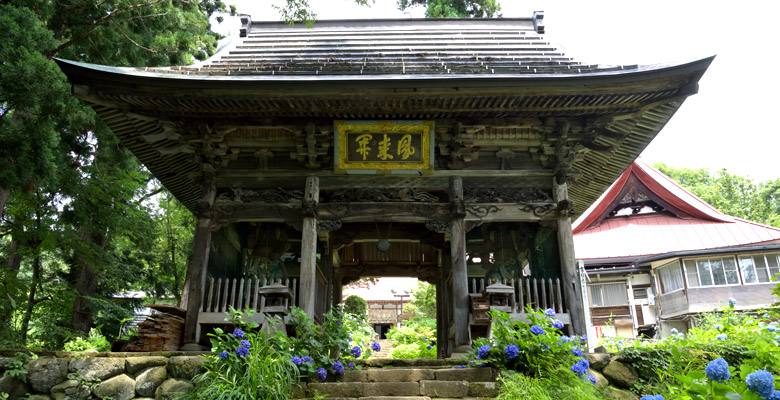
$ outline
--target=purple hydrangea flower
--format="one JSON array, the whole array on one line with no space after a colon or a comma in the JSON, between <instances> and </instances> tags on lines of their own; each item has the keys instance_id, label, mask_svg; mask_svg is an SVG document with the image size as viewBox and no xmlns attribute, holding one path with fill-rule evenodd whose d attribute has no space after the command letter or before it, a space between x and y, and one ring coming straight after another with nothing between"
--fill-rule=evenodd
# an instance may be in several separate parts
<instances>
[{"instance_id":1,"label":"purple hydrangea flower","mask_svg":"<svg viewBox=\"0 0 780 400\"><path fill-rule=\"evenodd\" d=\"M309 356L304 356L301 358L302 362L307 362L311 363L312 362L312 358Z\"/></svg>"},{"instance_id":2,"label":"purple hydrangea flower","mask_svg":"<svg viewBox=\"0 0 780 400\"><path fill-rule=\"evenodd\" d=\"M246 357L249 353L249 352L248 348L241 346L236 349L236 354L241 357Z\"/></svg>"},{"instance_id":3,"label":"purple hydrangea flower","mask_svg":"<svg viewBox=\"0 0 780 400\"><path fill-rule=\"evenodd\" d=\"M554 317L555 315L555 311L551 308L547 308L544 313L548 317Z\"/></svg>"},{"instance_id":4,"label":"purple hydrangea flower","mask_svg":"<svg viewBox=\"0 0 780 400\"><path fill-rule=\"evenodd\" d=\"M355 358L360 358L362 353L362 351L361 347L357 346L356 346L352 348L350 352L351 356Z\"/></svg>"},{"instance_id":5,"label":"purple hydrangea flower","mask_svg":"<svg viewBox=\"0 0 780 400\"><path fill-rule=\"evenodd\" d=\"M224 352L219 353L218 357L224 359L228 358L229 355L228 354L226 351L222 351Z\"/></svg>"},{"instance_id":6,"label":"purple hydrangea flower","mask_svg":"<svg viewBox=\"0 0 780 400\"><path fill-rule=\"evenodd\" d=\"M381 351L381 347L379 343L375 342L374 341L371 345L371 349L376 352L377 352Z\"/></svg>"},{"instance_id":7,"label":"purple hydrangea flower","mask_svg":"<svg viewBox=\"0 0 780 400\"><path fill-rule=\"evenodd\" d=\"M427 348L429 350L430 350L434 347L432 345L428 345Z\"/></svg>"},{"instance_id":8,"label":"purple hydrangea flower","mask_svg":"<svg viewBox=\"0 0 780 400\"><path fill-rule=\"evenodd\" d=\"M594 385L598 384L597 383L597 379L591 374L587 374L587 380L593 384Z\"/></svg>"},{"instance_id":9,"label":"purple hydrangea flower","mask_svg":"<svg viewBox=\"0 0 780 400\"><path fill-rule=\"evenodd\" d=\"M506 357L508 360L512 360L518 357L519 355L519 347L513 344L511 344L505 347L505 353Z\"/></svg>"},{"instance_id":10,"label":"purple hydrangea flower","mask_svg":"<svg viewBox=\"0 0 780 400\"><path fill-rule=\"evenodd\" d=\"M337 375L342 375L344 372L344 366L340 361L336 361L332 364L333 372Z\"/></svg>"},{"instance_id":11,"label":"purple hydrangea flower","mask_svg":"<svg viewBox=\"0 0 780 400\"><path fill-rule=\"evenodd\" d=\"M300 366L302 363L302 361L300 357L295 356L291 358L291 360L295 365Z\"/></svg>"},{"instance_id":12,"label":"purple hydrangea flower","mask_svg":"<svg viewBox=\"0 0 780 400\"><path fill-rule=\"evenodd\" d=\"M564 324L559 320L557 319L553 321L552 325L555 329L559 329L560 330L564 328Z\"/></svg>"},{"instance_id":13,"label":"purple hydrangea flower","mask_svg":"<svg viewBox=\"0 0 780 400\"><path fill-rule=\"evenodd\" d=\"M537 325L535 325L530 328L530 332L534 334L535 335L540 335L544 334L544 330L540 327Z\"/></svg>"},{"instance_id":14,"label":"purple hydrangea flower","mask_svg":"<svg viewBox=\"0 0 780 400\"><path fill-rule=\"evenodd\" d=\"M774 379L772 374L765 370L759 370L747 375L746 382L749 390L765 399L773 395L774 387Z\"/></svg>"},{"instance_id":15,"label":"purple hydrangea flower","mask_svg":"<svg viewBox=\"0 0 780 400\"><path fill-rule=\"evenodd\" d=\"M576 347L571 351L574 356L581 357L583 356L583 353L581 349Z\"/></svg>"},{"instance_id":16,"label":"purple hydrangea flower","mask_svg":"<svg viewBox=\"0 0 780 400\"><path fill-rule=\"evenodd\" d=\"M716 382L722 383L729 379L730 375L728 363L722 358L718 358L710 362L709 362L705 369L705 372L708 378Z\"/></svg>"},{"instance_id":17,"label":"purple hydrangea flower","mask_svg":"<svg viewBox=\"0 0 780 400\"><path fill-rule=\"evenodd\" d=\"M482 345L478 350L478 352L477 359L481 359L486 357L488 354L491 348L489 345L485 344L486 345Z\"/></svg>"},{"instance_id":18,"label":"purple hydrangea flower","mask_svg":"<svg viewBox=\"0 0 780 400\"><path fill-rule=\"evenodd\" d=\"M354 371L355 367L354 363L349 363L348 366L352 371L353 369Z\"/></svg>"},{"instance_id":19,"label":"purple hydrangea flower","mask_svg":"<svg viewBox=\"0 0 780 400\"><path fill-rule=\"evenodd\" d=\"M244 336L244 332L240 329L236 328L233 333L233 336L239 338L243 338Z\"/></svg>"},{"instance_id":20,"label":"purple hydrangea flower","mask_svg":"<svg viewBox=\"0 0 780 400\"><path fill-rule=\"evenodd\" d=\"M251 347L251 343L247 340L241 340L240 345L240 346L244 347L249 348Z\"/></svg>"},{"instance_id":21,"label":"purple hydrangea flower","mask_svg":"<svg viewBox=\"0 0 780 400\"><path fill-rule=\"evenodd\" d=\"M321 382L323 382L326 380L327 376L327 372L324 368L320 368L316 371L316 375L317 379Z\"/></svg>"}]
</instances>

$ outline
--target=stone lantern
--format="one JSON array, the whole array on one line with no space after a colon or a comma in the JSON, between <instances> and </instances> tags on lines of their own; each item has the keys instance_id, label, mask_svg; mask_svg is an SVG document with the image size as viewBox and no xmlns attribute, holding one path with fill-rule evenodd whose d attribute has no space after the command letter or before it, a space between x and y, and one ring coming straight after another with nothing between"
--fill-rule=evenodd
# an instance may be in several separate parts
<instances>
[{"instance_id":1,"label":"stone lantern","mask_svg":"<svg viewBox=\"0 0 780 400\"><path fill-rule=\"evenodd\" d=\"M497 282L485 288L483 292L483 297L489 297L490 309L505 312L513 312L515 307L514 296L515 291L514 287L502 284Z\"/></svg>"},{"instance_id":2,"label":"stone lantern","mask_svg":"<svg viewBox=\"0 0 780 400\"><path fill-rule=\"evenodd\" d=\"M283 325L286 318L289 314L289 306L290 302L293 298L290 288L280 283L264 286L259 289L259 294L261 297L261 304L259 312L263 315L266 321L279 316L279 320ZM278 329L282 327L273 327L273 329ZM264 328L268 325L264 323Z\"/></svg>"}]
</instances>

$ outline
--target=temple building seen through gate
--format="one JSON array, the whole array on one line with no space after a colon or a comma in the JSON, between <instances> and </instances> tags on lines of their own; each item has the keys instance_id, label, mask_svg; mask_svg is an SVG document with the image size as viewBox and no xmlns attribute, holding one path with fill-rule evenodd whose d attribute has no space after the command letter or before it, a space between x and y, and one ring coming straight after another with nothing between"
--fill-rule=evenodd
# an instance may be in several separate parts
<instances>
[{"instance_id":1,"label":"temple building seen through gate","mask_svg":"<svg viewBox=\"0 0 780 400\"><path fill-rule=\"evenodd\" d=\"M503 285L512 316L521 320L526 306L555 309L572 333L586 333L581 283L575 262L571 220L586 210L632 162L696 89L712 58L671 65L587 65L569 57L546 39L542 12L529 18L317 21L312 28L280 22L257 22L243 15L242 36L212 58L197 65L160 68L123 68L56 60L73 85L73 94L89 103L129 150L197 217L193 254L188 270L182 307L186 308L185 342L205 344L208 329L224 322L226 307L274 310L296 305L316 320L340 300L343 284L365 276L414 277L436 286L439 356L448 356L485 331L484 294L495 280Z\"/></svg>"}]
</instances>

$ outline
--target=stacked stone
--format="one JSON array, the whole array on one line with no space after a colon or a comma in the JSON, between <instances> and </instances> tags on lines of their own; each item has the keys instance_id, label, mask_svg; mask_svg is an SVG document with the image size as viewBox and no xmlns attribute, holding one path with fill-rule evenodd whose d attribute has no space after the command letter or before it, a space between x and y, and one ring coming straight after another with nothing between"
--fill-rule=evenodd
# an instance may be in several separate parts
<instances>
[{"instance_id":1,"label":"stacked stone","mask_svg":"<svg viewBox=\"0 0 780 400\"><path fill-rule=\"evenodd\" d=\"M138 330L137 339L128 346L128 351L139 352L168 351L177 351L181 347L184 324L184 319L178 316L163 312L153 316L138 325Z\"/></svg>"},{"instance_id":2,"label":"stacked stone","mask_svg":"<svg viewBox=\"0 0 780 400\"><path fill-rule=\"evenodd\" d=\"M90 357L72 358L40 358L30 361L27 383L14 379L10 380L5 377L0 382L0 392L4 391L11 394L10 399L22 398L26 393L30 393L33 400L82 400L97 398L110 398L116 400L129 400L134 399L157 400L172 399L192 388L191 379L200 372L200 365L206 360L199 356L145 356L121 358L117 357Z\"/></svg>"},{"instance_id":3,"label":"stacked stone","mask_svg":"<svg viewBox=\"0 0 780 400\"><path fill-rule=\"evenodd\" d=\"M615 398L622 399L634 399L637 397L627 390L633 386L639 378L636 371L633 366L628 363L622 362L619 355L613 355L605 353L590 353L584 354L590 365L588 372L594 376L597 380L597 384L602 387L607 386Z\"/></svg>"}]
</instances>

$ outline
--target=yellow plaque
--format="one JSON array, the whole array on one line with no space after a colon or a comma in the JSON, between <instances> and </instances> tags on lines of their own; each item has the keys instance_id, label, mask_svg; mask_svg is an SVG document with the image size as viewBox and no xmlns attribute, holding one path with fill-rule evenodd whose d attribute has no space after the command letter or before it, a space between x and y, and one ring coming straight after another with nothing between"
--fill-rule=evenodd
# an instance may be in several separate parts
<instances>
[{"instance_id":1,"label":"yellow plaque","mask_svg":"<svg viewBox=\"0 0 780 400\"><path fill-rule=\"evenodd\" d=\"M430 121L334 121L334 135L336 156L334 165L336 173L360 173L365 174L394 173L421 174L433 172L433 158L434 123Z\"/></svg>"}]
</instances>

